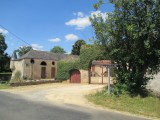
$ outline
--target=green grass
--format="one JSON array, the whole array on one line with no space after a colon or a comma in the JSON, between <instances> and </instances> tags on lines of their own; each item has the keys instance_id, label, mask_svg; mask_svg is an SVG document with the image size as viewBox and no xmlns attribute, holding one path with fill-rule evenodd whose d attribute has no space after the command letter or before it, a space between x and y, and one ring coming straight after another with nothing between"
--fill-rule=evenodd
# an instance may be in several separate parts
<instances>
[{"instance_id":1,"label":"green grass","mask_svg":"<svg viewBox=\"0 0 160 120\"><path fill-rule=\"evenodd\" d=\"M90 94L85 97L89 100L89 101L94 103L95 104L103 106L108 108L115 109L121 111L129 112L131 113L143 115L152 117L156 117L160 118L160 99L152 97L140 98L142 97L131 97L128 95L122 95L118 97L114 95L107 95L107 91L106 91L102 90L104 91L98 92L95 94Z\"/></svg>"},{"instance_id":2,"label":"green grass","mask_svg":"<svg viewBox=\"0 0 160 120\"><path fill-rule=\"evenodd\" d=\"M12 74L12 72L3 72L5 73L0 73L1 74L3 75L8 74Z\"/></svg>"},{"instance_id":3,"label":"green grass","mask_svg":"<svg viewBox=\"0 0 160 120\"><path fill-rule=\"evenodd\" d=\"M8 84L0 84L0 89L8 89L12 87Z\"/></svg>"}]
</instances>

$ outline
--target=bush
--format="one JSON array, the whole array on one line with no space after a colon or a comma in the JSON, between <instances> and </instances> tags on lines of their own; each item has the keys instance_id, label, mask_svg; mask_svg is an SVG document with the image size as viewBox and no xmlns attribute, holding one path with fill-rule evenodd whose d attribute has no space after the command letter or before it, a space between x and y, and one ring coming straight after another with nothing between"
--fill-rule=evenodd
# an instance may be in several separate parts
<instances>
[{"instance_id":1,"label":"bush","mask_svg":"<svg viewBox=\"0 0 160 120\"><path fill-rule=\"evenodd\" d=\"M57 72L56 79L58 80L62 80L60 81L66 80L70 78L70 71L73 69L80 69L80 62L78 61L68 62L70 61L65 62L67 61L60 61L59 63L58 61L57 68Z\"/></svg>"},{"instance_id":2,"label":"bush","mask_svg":"<svg viewBox=\"0 0 160 120\"><path fill-rule=\"evenodd\" d=\"M101 46L95 45L84 45L81 47L80 54L80 60L81 68L85 70L88 70L89 67L90 69L91 63L93 60L98 60L109 59L106 57L104 57L103 52L100 47Z\"/></svg>"},{"instance_id":3,"label":"bush","mask_svg":"<svg viewBox=\"0 0 160 120\"><path fill-rule=\"evenodd\" d=\"M9 82L9 81L11 78L12 73L0 73L0 83L4 83Z\"/></svg>"}]
</instances>

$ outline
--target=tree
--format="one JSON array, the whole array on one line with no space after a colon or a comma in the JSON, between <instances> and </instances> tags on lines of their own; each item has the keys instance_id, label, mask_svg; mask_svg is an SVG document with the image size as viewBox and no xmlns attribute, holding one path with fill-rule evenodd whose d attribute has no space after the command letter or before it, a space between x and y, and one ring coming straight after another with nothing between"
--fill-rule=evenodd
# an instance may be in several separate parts
<instances>
[{"instance_id":1,"label":"tree","mask_svg":"<svg viewBox=\"0 0 160 120\"><path fill-rule=\"evenodd\" d=\"M30 46L23 46L21 47L17 50L15 50L19 53L18 54L20 58L22 56L31 50L33 48Z\"/></svg>"},{"instance_id":2,"label":"tree","mask_svg":"<svg viewBox=\"0 0 160 120\"><path fill-rule=\"evenodd\" d=\"M83 40L77 40L73 46L71 54L76 55L80 55L80 52L81 46L86 44L87 43Z\"/></svg>"},{"instance_id":3,"label":"tree","mask_svg":"<svg viewBox=\"0 0 160 120\"><path fill-rule=\"evenodd\" d=\"M10 68L10 55L9 57L7 53L6 53L2 55L0 55L0 72L10 72L11 71Z\"/></svg>"},{"instance_id":4,"label":"tree","mask_svg":"<svg viewBox=\"0 0 160 120\"><path fill-rule=\"evenodd\" d=\"M4 53L7 48L7 44L6 46L4 35L3 37L2 33L0 33L0 55L4 54Z\"/></svg>"},{"instance_id":5,"label":"tree","mask_svg":"<svg viewBox=\"0 0 160 120\"><path fill-rule=\"evenodd\" d=\"M99 45L83 45L80 51L80 60L81 68L85 70L91 69L90 68L91 66L91 62L94 60L99 60L104 59L101 49Z\"/></svg>"},{"instance_id":6,"label":"tree","mask_svg":"<svg viewBox=\"0 0 160 120\"><path fill-rule=\"evenodd\" d=\"M51 52L56 53L66 53L66 51L62 48L59 46L54 46L51 50Z\"/></svg>"},{"instance_id":7,"label":"tree","mask_svg":"<svg viewBox=\"0 0 160 120\"><path fill-rule=\"evenodd\" d=\"M6 48L7 50L7 44L6 46L4 35L3 37L2 33L0 33L0 72L7 72L11 70L9 68L10 58L7 53L5 53Z\"/></svg>"},{"instance_id":8,"label":"tree","mask_svg":"<svg viewBox=\"0 0 160 120\"><path fill-rule=\"evenodd\" d=\"M115 5L115 9L112 13L108 13L108 17L105 21L102 17L98 17L94 16L94 18L90 18L93 26L95 30L96 38L98 39L99 43L103 48L109 55L112 61L116 62L118 64L117 69L117 85L119 89L123 88L133 95L144 94L148 80L152 78L152 75L158 72L160 68L160 10L160 1L158 0L117 0L119 1L113 0L109 0ZM104 2L101 0L95 5L97 9Z\"/></svg>"}]
</instances>

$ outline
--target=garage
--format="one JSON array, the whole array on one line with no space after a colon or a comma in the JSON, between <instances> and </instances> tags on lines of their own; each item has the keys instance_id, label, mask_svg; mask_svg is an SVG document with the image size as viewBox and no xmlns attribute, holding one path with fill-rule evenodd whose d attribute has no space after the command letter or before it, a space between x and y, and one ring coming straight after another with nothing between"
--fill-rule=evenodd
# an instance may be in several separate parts
<instances>
[{"instance_id":1,"label":"garage","mask_svg":"<svg viewBox=\"0 0 160 120\"><path fill-rule=\"evenodd\" d=\"M80 71L76 69L72 70L71 69L70 76L70 82L73 83L81 83L81 76L80 78L81 74L80 76Z\"/></svg>"}]
</instances>

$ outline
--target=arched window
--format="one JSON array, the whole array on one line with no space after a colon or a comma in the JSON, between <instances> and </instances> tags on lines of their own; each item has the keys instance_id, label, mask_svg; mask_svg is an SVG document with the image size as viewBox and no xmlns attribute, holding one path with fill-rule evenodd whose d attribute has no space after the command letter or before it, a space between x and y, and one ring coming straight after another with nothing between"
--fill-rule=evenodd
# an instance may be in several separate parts
<instances>
[{"instance_id":1,"label":"arched window","mask_svg":"<svg viewBox=\"0 0 160 120\"><path fill-rule=\"evenodd\" d=\"M35 59L31 59L30 62L32 64L34 64L35 61L33 60Z\"/></svg>"},{"instance_id":2,"label":"arched window","mask_svg":"<svg viewBox=\"0 0 160 120\"><path fill-rule=\"evenodd\" d=\"M46 66L47 65L45 61L42 61L40 65Z\"/></svg>"},{"instance_id":3,"label":"arched window","mask_svg":"<svg viewBox=\"0 0 160 120\"><path fill-rule=\"evenodd\" d=\"M55 62L53 60L52 65L55 65Z\"/></svg>"}]
</instances>

